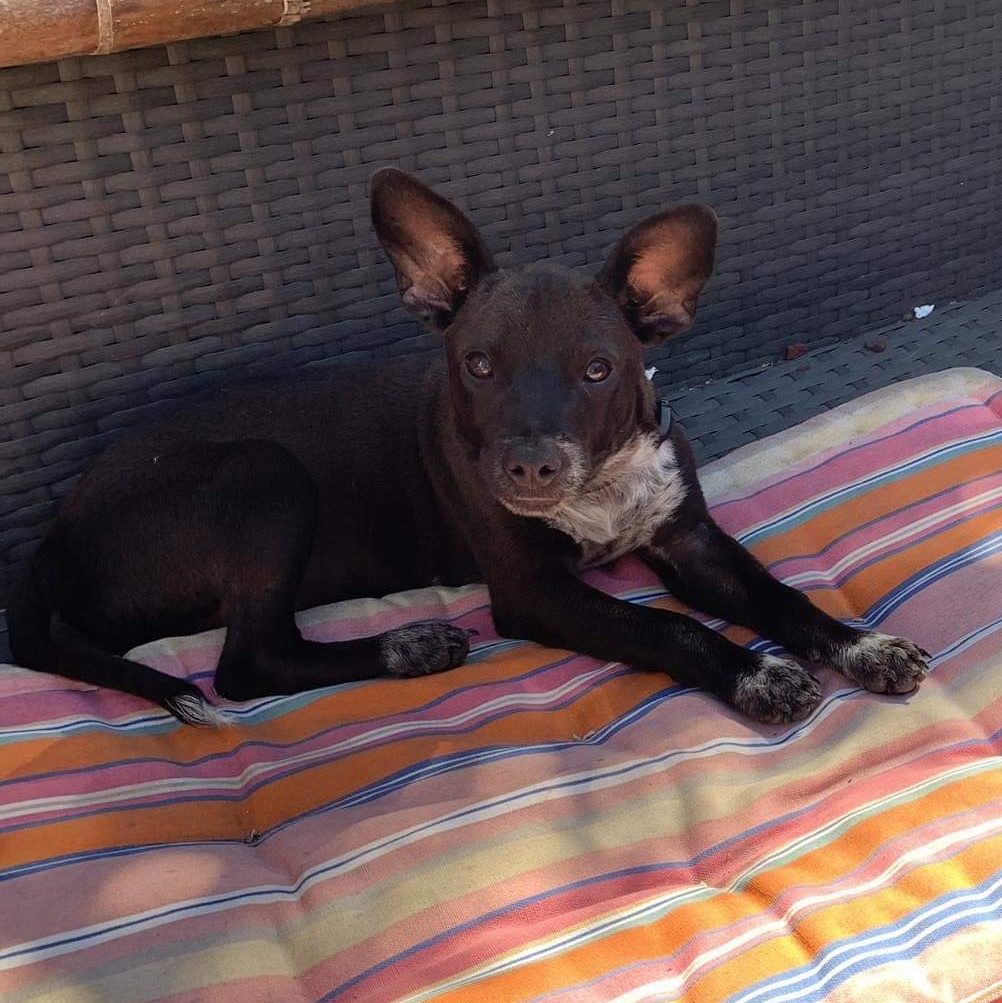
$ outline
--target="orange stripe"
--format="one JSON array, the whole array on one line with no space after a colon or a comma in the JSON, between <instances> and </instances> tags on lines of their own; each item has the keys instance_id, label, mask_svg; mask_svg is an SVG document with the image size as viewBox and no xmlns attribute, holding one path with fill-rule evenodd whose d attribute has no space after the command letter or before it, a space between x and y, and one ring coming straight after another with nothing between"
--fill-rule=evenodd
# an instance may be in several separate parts
<instances>
[{"instance_id":1,"label":"orange stripe","mask_svg":"<svg viewBox=\"0 0 1002 1003\"><path fill-rule=\"evenodd\" d=\"M508 680L548 664L555 653L537 646L527 646L443 673L412 680L379 680L362 686L333 691L292 712L259 723L242 722L232 728L194 728L180 725L164 734L140 734L101 731L24 740L4 747L4 773L6 778L31 777L43 772L78 769L82 763L101 764L147 758L167 759L183 767L207 755L231 752L250 740L294 744L308 739L332 725L371 721L374 716L410 715L421 707L464 686Z\"/></svg>"},{"instance_id":2,"label":"orange stripe","mask_svg":"<svg viewBox=\"0 0 1002 1003\"><path fill-rule=\"evenodd\" d=\"M721 1000L733 995L758 980L786 973L791 969L810 962L824 946L845 938L860 936L880 927L900 921L911 913L947 893L975 886L997 872L1002 849L1002 836L983 840L961 851L946 861L926 865L902 875L897 883L876 893L820 910L796 925L794 933L772 939L723 964L692 985L689 990L695 1000ZM749 979L750 968L758 973Z\"/></svg>"},{"instance_id":3,"label":"orange stripe","mask_svg":"<svg viewBox=\"0 0 1002 1003\"><path fill-rule=\"evenodd\" d=\"M836 538L878 517L885 517L906 505L917 503L937 493L984 475L986 471L1002 469L1002 446L995 446L949 460L925 470L850 498L808 520L758 542L751 548L759 559L768 564L790 556L813 553L831 544Z\"/></svg>"},{"instance_id":4,"label":"orange stripe","mask_svg":"<svg viewBox=\"0 0 1002 1003\"><path fill-rule=\"evenodd\" d=\"M929 567L992 535L1002 529L1002 511L995 511L967 520L924 541L911 544L904 550L877 560L842 583L836 593L830 590L806 590L812 601L833 615L846 616L859 616L918 570Z\"/></svg>"},{"instance_id":5,"label":"orange stripe","mask_svg":"<svg viewBox=\"0 0 1002 1003\"><path fill-rule=\"evenodd\" d=\"M762 915L781 892L795 885L821 886L849 872L881 845L935 819L979 808L1002 796L1002 769L986 775L955 781L908 804L899 805L859 823L833 841L757 877L742 893L721 893L708 900L678 907L659 921L625 930L547 959L435 997L437 1003L481 1003L488 999L515 1003L587 981L635 962L659 962L702 932L731 925L744 918ZM810 959L803 942L807 940L812 952L840 938L861 934L879 925L894 922L939 895L978 883L997 870L1002 854L1001 836L985 840L942 863L925 865L872 894L818 910L798 922L795 935L774 937L759 946L742 952L687 988L687 1001L721 1000L757 981L788 971Z\"/></svg>"},{"instance_id":6,"label":"orange stripe","mask_svg":"<svg viewBox=\"0 0 1002 1003\"><path fill-rule=\"evenodd\" d=\"M253 828L260 832L381 779L407 764L420 762L441 753L443 740L441 736L421 736L372 749L271 782L238 802L198 802L196 810L189 800L167 806L134 808L77 820L54 820L4 837L4 863L9 866L62 854L116 846L177 841L244 839ZM541 710L509 715L488 723L469 734L448 735L449 751L523 740L528 735L533 743L566 740L599 728L665 687L666 678L655 673L633 673L594 688L558 712Z\"/></svg>"}]
</instances>

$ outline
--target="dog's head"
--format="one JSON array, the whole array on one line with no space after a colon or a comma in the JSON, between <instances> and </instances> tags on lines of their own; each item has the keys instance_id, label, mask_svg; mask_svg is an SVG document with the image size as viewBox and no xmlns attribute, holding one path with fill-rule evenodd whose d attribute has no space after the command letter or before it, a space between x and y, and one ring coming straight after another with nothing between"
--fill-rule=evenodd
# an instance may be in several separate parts
<instances>
[{"instance_id":1,"label":"dog's head","mask_svg":"<svg viewBox=\"0 0 1002 1003\"><path fill-rule=\"evenodd\" d=\"M496 499L518 515L542 515L584 487L603 461L652 424L652 390L644 373L643 350L685 331L692 323L700 291L712 272L717 232L716 215L707 207L693 203L675 207L640 222L624 235L597 276L584 280L569 269L548 264L498 270L477 229L455 206L403 172L387 168L371 179L372 217L377 234L394 267L404 306L445 335L451 404L471 458Z\"/></svg>"}]
</instances>

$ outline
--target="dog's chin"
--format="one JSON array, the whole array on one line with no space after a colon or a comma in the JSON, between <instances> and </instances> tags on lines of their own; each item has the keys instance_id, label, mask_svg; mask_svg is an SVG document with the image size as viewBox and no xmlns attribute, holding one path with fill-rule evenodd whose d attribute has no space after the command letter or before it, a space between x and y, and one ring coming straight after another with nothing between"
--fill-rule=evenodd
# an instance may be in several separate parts
<instances>
[{"instance_id":1,"label":"dog's chin","mask_svg":"<svg viewBox=\"0 0 1002 1003\"><path fill-rule=\"evenodd\" d=\"M516 515L527 517L544 517L555 510L561 504L562 497L507 496L498 496L497 499L507 510Z\"/></svg>"}]
</instances>

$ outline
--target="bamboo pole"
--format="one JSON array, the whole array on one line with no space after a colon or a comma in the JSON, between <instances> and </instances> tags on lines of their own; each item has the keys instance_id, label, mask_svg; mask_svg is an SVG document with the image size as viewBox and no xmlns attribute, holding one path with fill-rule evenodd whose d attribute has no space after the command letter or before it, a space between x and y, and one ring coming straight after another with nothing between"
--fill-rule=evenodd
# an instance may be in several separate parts
<instances>
[{"instance_id":1,"label":"bamboo pole","mask_svg":"<svg viewBox=\"0 0 1002 1003\"><path fill-rule=\"evenodd\" d=\"M292 25L302 20L371 4L373 0L0 0L0 67L52 60L68 56L103 54L193 38L228 34L260 28Z\"/></svg>"}]
</instances>

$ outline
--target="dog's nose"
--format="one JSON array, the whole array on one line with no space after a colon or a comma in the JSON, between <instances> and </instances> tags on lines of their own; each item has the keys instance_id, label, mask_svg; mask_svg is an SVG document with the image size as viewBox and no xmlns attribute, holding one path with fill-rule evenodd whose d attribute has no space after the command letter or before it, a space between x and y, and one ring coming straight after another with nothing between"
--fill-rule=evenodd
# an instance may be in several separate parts
<instances>
[{"instance_id":1,"label":"dog's nose","mask_svg":"<svg viewBox=\"0 0 1002 1003\"><path fill-rule=\"evenodd\" d=\"M503 465L508 476L519 489L531 492L547 487L555 480L563 465L563 460L560 452L555 446L544 443L513 445L505 454Z\"/></svg>"}]
</instances>

